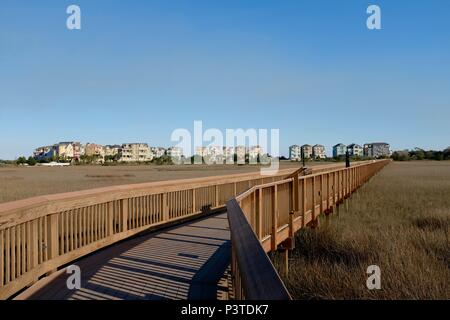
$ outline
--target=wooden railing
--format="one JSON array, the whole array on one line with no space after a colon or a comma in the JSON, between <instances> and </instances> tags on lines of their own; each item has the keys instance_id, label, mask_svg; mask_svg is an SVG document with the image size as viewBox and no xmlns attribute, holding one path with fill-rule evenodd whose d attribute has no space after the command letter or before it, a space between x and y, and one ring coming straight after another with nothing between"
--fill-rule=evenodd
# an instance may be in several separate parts
<instances>
[{"instance_id":1,"label":"wooden railing","mask_svg":"<svg viewBox=\"0 0 450 320\"><path fill-rule=\"evenodd\" d=\"M34 283L40 278L83 256L144 231L198 216L209 211L225 207L227 201L253 187L282 180L293 173L293 169L286 169L273 176L262 176L258 173L239 174L192 179L118 186L67 193L42 196L0 204L0 299L5 299L17 293L24 288ZM342 164L321 166L313 169L317 172L343 165Z\"/></svg>"},{"instance_id":2,"label":"wooden railing","mask_svg":"<svg viewBox=\"0 0 450 320\"><path fill-rule=\"evenodd\" d=\"M306 225L316 225L320 214L330 212L354 191L390 162L389 159L360 163L349 168L330 169L309 175L301 176L298 171L283 179L276 181L254 186L227 203L228 215L230 224L232 248L232 276L234 295L240 299L290 299L289 294L280 279L268 257L260 258L261 252L275 251L280 245L285 248L294 248L294 233ZM248 225L240 228L239 233L233 232L233 226L237 225L236 221ZM257 254L259 263L249 263L247 257ZM263 287L255 285L257 283L265 284L272 289L268 291Z\"/></svg>"},{"instance_id":3,"label":"wooden railing","mask_svg":"<svg viewBox=\"0 0 450 320\"><path fill-rule=\"evenodd\" d=\"M54 271L58 268L85 255L146 230L199 215L225 206L226 201L255 185L275 181L289 174L293 170L282 170L278 175L268 177L253 173L204 178L119 186L32 198L8 203L0 204L0 299L7 298L33 283L40 277Z\"/></svg>"}]
</instances>

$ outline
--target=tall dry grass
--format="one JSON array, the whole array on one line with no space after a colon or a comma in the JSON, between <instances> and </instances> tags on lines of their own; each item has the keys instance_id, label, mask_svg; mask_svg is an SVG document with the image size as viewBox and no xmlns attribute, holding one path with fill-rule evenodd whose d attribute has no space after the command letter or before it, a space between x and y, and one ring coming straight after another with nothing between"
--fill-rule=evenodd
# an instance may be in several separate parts
<instances>
[{"instance_id":1,"label":"tall dry grass","mask_svg":"<svg viewBox=\"0 0 450 320\"><path fill-rule=\"evenodd\" d=\"M296 236L296 248L291 252L289 276L283 279L294 298L299 299L450 299L450 249L449 240L450 218L450 162L424 162L392 163L348 199L349 210L345 211L345 205L341 205L338 216L335 211L328 219L321 218L319 229L302 229ZM366 286L367 275L366 270L368 265L379 265L381 272L381 290L368 290ZM281 257L275 254L274 262L281 271Z\"/></svg>"}]
</instances>

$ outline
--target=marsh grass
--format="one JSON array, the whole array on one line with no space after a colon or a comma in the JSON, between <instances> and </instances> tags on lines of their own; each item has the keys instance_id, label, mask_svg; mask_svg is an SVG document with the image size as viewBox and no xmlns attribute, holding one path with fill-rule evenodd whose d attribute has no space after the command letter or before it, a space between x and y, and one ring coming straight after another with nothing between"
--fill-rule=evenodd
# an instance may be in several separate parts
<instances>
[{"instance_id":1,"label":"marsh grass","mask_svg":"<svg viewBox=\"0 0 450 320\"><path fill-rule=\"evenodd\" d=\"M294 298L299 299L450 299L450 251L449 240L450 218L450 162L438 162L424 161L420 162L400 163L394 162L383 170L349 199L349 210L345 211L345 206L341 206L339 215L333 213L328 219L321 217L320 228L301 230L296 236L296 248L290 253L290 274L283 279ZM381 268L381 290L368 290L366 286L367 274L367 267L374 264ZM281 257L275 254L274 261L277 268L281 268Z\"/></svg>"}]
</instances>

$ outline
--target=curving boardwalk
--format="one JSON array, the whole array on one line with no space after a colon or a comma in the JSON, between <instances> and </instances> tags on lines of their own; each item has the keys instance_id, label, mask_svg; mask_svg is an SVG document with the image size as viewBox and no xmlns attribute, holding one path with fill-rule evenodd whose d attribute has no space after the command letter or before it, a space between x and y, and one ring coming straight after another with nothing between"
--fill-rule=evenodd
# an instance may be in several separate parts
<instances>
[{"instance_id":1,"label":"curving boardwalk","mask_svg":"<svg viewBox=\"0 0 450 320\"><path fill-rule=\"evenodd\" d=\"M96 252L74 263L81 268L81 290L69 290L66 285L66 281L69 275L63 270L39 282L15 298L19 299L74 300L99 299L143 299L147 300L178 299L206 299L227 298L228 281L224 275L230 262L230 236L226 212L185 223L181 225L133 238Z\"/></svg>"}]
</instances>

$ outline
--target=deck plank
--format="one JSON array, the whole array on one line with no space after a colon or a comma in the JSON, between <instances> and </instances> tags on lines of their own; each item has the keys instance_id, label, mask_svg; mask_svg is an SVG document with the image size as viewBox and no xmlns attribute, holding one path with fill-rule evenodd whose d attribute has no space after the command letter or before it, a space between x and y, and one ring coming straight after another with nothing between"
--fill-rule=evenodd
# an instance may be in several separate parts
<instances>
[{"instance_id":1,"label":"deck plank","mask_svg":"<svg viewBox=\"0 0 450 320\"><path fill-rule=\"evenodd\" d=\"M74 263L81 268L81 290L69 290L66 285L67 278L71 275L66 274L65 270L43 284L40 281L19 295L18 299L46 300L117 299L132 300L137 299L154 300L215 299L223 295L217 293L224 288L220 283L230 262L231 249L229 227L226 213L221 213L201 219L192 221L164 230L144 235L131 239L101 250Z\"/></svg>"}]
</instances>

